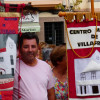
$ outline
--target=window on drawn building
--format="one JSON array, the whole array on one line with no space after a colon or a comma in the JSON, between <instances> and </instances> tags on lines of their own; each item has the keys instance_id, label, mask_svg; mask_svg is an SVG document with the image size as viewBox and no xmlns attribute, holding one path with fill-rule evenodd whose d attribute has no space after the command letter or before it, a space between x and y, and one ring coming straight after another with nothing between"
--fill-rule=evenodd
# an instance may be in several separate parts
<instances>
[{"instance_id":1,"label":"window on drawn building","mask_svg":"<svg viewBox=\"0 0 100 100\"><path fill-rule=\"evenodd\" d=\"M80 86L80 90L81 94L86 94L86 86Z\"/></svg>"},{"instance_id":2,"label":"window on drawn building","mask_svg":"<svg viewBox=\"0 0 100 100\"><path fill-rule=\"evenodd\" d=\"M49 44L52 44L59 45L63 43L64 43L64 22L44 22L44 26L45 36L45 42Z\"/></svg>"},{"instance_id":3,"label":"window on drawn building","mask_svg":"<svg viewBox=\"0 0 100 100\"><path fill-rule=\"evenodd\" d=\"M81 73L81 80L86 80L86 76L85 73Z\"/></svg>"},{"instance_id":4,"label":"window on drawn building","mask_svg":"<svg viewBox=\"0 0 100 100\"><path fill-rule=\"evenodd\" d=\"M91 73L91 79L96 79L96 72L94 71L92 72Z\"/></svg>"},{"instance_id":5,"label":"window on drawn building","mask_svg":"<svg viewBox=\"0 0 100 100\"><path fill-rule=\"evenodd\" d=\"M86 86L84 86L84 92L86 95Z\"/></svg>"},{"instance_id":6,"label":"window on drawn building","mask_svg":"<svg viewBox=\"0 0 100 100\"><path fill-rule=\"evenodd\" d=\"M82 86L80 86L80 91L82 95Z\"/></svg>"}]
</instances>

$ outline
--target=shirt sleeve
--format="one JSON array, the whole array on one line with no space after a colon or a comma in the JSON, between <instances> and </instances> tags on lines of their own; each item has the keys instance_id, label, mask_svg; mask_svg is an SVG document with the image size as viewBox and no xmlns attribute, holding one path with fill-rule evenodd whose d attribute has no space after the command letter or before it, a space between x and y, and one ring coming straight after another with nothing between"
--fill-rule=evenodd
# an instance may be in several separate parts
<instances>
[{"instance_id":1,"label":"shirt sleeve","mask_svg":"<svg viewBox=\"0 0 100 100\"><path fill-rule=\"evenodd\" d=\"M50 66L49 67L49 74L48 72L49 76L48 74L49 79L47 87L47 89L52 89L50 88L54 87L55 82L52 70Z\"/></svg>"}]
</instances>

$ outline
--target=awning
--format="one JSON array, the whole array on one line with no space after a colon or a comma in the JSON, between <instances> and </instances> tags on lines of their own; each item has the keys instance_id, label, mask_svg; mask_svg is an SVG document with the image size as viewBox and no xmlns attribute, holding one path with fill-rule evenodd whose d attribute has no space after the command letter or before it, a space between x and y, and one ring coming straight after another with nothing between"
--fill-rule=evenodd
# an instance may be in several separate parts
<instances>
[{"instance_id":1,"label":"awning","mask_svg":"<svg viewBox=\"0 0 100 100\"><path fill-rule=\"evenodd\" d=\"M22 33L29 32L40 32L40 27L39 23L35 22L37 23L30 22L26 22L28 23L22 23L21 30Z\"/></svg>"},{"instance_id":2,"label":"awning","mask_svg":"<svg viewBox=\"0 0 100 100\"><path fill-rule=\"evenodd\" d=\"M11 4L24 4L22 3L27 4L29 4L29 1L33 7L39 7L37 8L41 7L39 8L44 7L54 7L54 9L56 5L62 4L62 0L4 0L4 3Z\"/></svg>"}]
</instances>

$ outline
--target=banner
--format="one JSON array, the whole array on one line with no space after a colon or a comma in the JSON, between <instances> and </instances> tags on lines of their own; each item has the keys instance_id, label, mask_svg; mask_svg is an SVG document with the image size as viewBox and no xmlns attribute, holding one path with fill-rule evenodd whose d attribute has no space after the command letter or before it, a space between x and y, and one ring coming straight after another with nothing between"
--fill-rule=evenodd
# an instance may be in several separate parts
<instances>
[{"instance_id":1,"label":"banner","mask_svg":"<svg viewBox=\"0 0 100 100\"><path fill-rule=\"evenodd\" d=\"M2 12L2 13L0 13L0 34L18 34L18 22L19 22L19 16L18 13L17 14L18 16L16 16L16 14L14 15L14 13L4 13ZM7 15L8 14L8 15ZM14 17L15 16L15 17Z\"/></svg>"},{"instance_id":2,"label":"banner","mask_svg":"<svg viewBox=\"0 0 100 100\"><path fill-rule=\"evenodd\" d=\"M20 14L18 13L7 13L4 12L0 13L0 100L2 99L3 100L12 100L13 91L14 79L14 72L16 64L16 55L17 57L16 50L17 52L16 48L18 33L18 25Z\"/></svg>"},{"instance_id":3,"label":"banner","mask_svg":"<svg viewBox=\"0 0 100 100\"><path fill-rule=\"evenodd\" d=\"M67 26L67 34L68 32L67 39L67 47L68 65L68 73L69 91L69 100L99 100L100 98L100 23L98 20L97 24L95 18L93 21L89 21L83 20L83 22L77 22L76 20L70 23L67 21L66 20ZM98 25L97 28L97 32L96 29L96 25ZM95 45L94 43L95 41Z\"/></svg>"},{"instance_id":4,"label":"banner","mask_svg":"<svg viewBox=\"0 0 100 100\"><path fill-rule=\"evenodd\" d=\"M12 13L8 12L10 13L0 12L0 52L5 52L6 50L6 44L7 36L3 34L18 34L18 26L20 15L19 13Z\"/></svg>"}]
</instances>

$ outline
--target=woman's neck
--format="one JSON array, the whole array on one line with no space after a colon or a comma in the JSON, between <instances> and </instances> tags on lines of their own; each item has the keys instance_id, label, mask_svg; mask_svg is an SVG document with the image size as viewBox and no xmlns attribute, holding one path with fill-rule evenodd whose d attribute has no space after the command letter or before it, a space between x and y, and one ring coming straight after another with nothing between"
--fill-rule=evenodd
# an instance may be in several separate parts
<instances>
[{"instance_id":1,"label":"woman's neck","mask_svg":"<svg viewBox=\"0 0 100 100\"><path fill-rule=\"evenodd\" d=\"M54 76L62 82L65 82L67 79L67 68L63 69L61 67L59 68L60 67L55 67L53 70Z\"/></svg>"}]
</instances>

